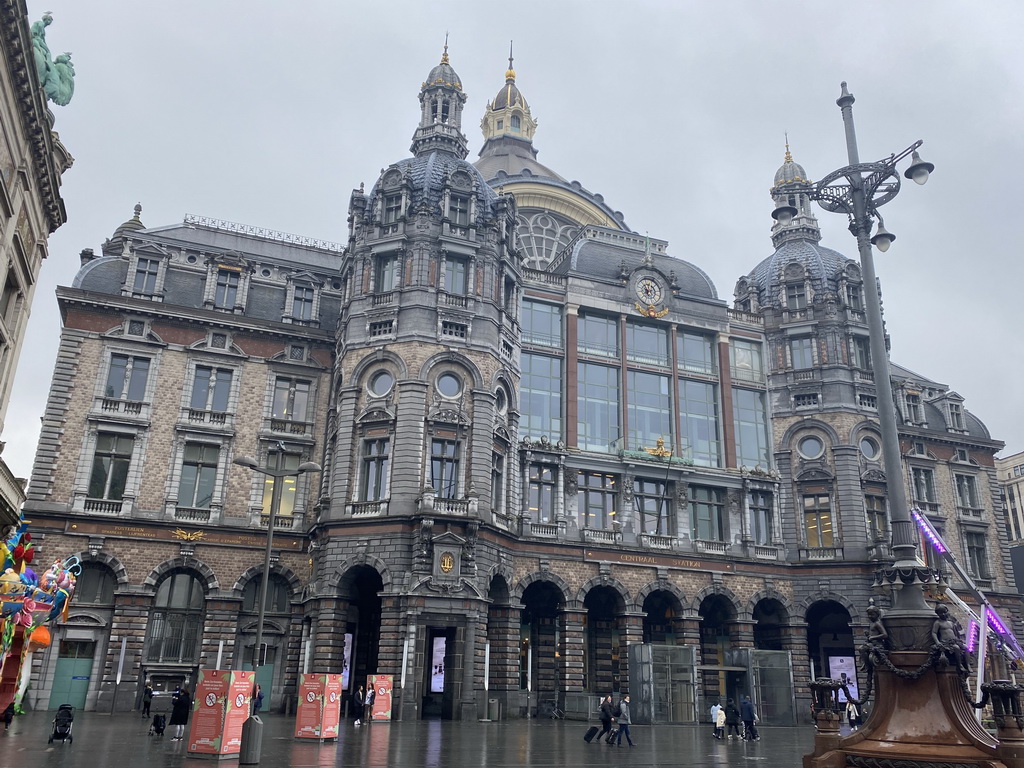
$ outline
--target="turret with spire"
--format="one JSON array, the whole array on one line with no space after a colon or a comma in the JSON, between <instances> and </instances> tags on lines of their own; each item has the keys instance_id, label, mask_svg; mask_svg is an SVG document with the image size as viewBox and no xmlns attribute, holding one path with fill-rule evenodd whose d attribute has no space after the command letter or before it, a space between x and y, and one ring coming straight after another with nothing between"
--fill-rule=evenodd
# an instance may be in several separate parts
<instances>
[{"instance_id":1,"label":"turret with spire","mask_svg":"<svg viewBox=\"0 0 1024 768\"><path fill-rule=\"evenodd\" d=\"M467 138L461 131L462 110L466 100L460 78L449 63L447 35L440 63L431 70L421 87L419 98L421 105L421 121L414 134L411 149L414 155L420 156L435 151L448 152L463 160L468 154Z\"/></svg>"},{"instance_id":2,"label":"turret with spire","mask_svg":"<svg viewBox=\"0 0 1024 768\"><path fill-rule=\"evenodd\" d=\"M793 218L785 223L777 222L772 229L772 241L776 247L793 240L809 240L816 243L820 241L821 235L817 219L812 213L810 195L812 183L808 178L802 166L793 160L787 135L785 146L784 162L775 175L771 195L777 206L791 206L797 210Z\"/></svg>"}]
</instances>

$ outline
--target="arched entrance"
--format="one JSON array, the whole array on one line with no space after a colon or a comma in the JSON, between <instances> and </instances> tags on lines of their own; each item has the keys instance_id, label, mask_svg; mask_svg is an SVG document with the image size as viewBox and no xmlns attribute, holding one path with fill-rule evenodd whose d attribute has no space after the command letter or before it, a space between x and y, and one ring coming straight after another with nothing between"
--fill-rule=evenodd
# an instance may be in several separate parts
<instances>
[{"instance_id":1,"label":"arched entrance","mask_svg":"<svg viewBox=\"0 0 1024 768\"><path fill-rule=\"evenodd\" d=\"M812 679L816 677L831 677L839 679L845 673L852 681L856 681L856 661L853 632L850 625L851 617L847 609L835 600L824 600L813 603L806 613L808 654L810 661Z\"/></svg>"},{"instance_id":2,"label":"arched entrance","mask_svg":"<svg viewBox=\"0 0 1024 768\"><path fill-rule=\"evenodd\" d=\"M645 643L650 644L650 679L652 683L651 721L655 723L693 722L695 718L694 663L694 647L682 644L682 606L677 596L668 590L654 590L644 600L643 638ZM634 668L630 666L631 688L634 681ZM630 660L632 665L636 654Z\"/></svg>"},{"instance_id":3,"label":"arched entrance","mask_svg":"<svg viewBox=\"0 0 1024 768\"><path fill-rule=\"evenodd\" d=\"M735 663L731 653L732 647L730 636L731 624L736 620L736 611L731 601L724 595L708 595L701 603L698 612L701 619L701 674L703 698L707 701L720 701L724 703L727 698L733 698L745 687L747 667Z\"/></svg>"},{"instance_id":4,"label":"arched entrance","mask_svg":"<svg viewBox=\"0 0 1024 768\"><path fill-rule=\"evenodd\" d=\"M538 581L529 585L523 593L520 628L519 677L520 689L528 692L532 701L544 701L557 700L559 677L559 645L560 641L559 620L563 605L563 596L561 591L553 582Z\"/></svg>"},{"instance_id":5,"label":"arched entrance","mask_svg":"<svg viewBox=\"0 0 1024 768\"><path fill-rule=\"evenodd\" d=\"M374 568L366 565L359 565L348 570L341 579L339 587L340 596L348 602L344 640L345 645L343 666L350 670L348 693L356 691L360 685L365 685L367 675L377 673L382 604L380 596L383 585L380 575Z\"/></svg>"},{"instance_id":6,"label":"arched entrance","mask_svg":"<svg viewBox=\"0 0 1024 768\"><path fill-rule=\"evenodd\" d=\"M774 725L792 725L795 721L796 712L795 707L791 656L784 644L785 627L789 624L789 613L778 599L766 598L757 602L752 613L754 624L753 630L754 648L751 652L750 665L751 674L750 691L762 722Z\"/></svg>"},{"instance_id":7,"label":"arched entrance","mask_svg":"<svg viewBox=\"0 0 1024 768\"><path fill-rule=\"evenodd\" d=\"M620 691L621 675L626 647L620 636L619 617L623 614L625 607L622 597L615 589L605 586L591 588L584 600L584 607L587 611L585 633L586 660L585 665L585 688L593 693L607 694Z\"/></svg>"}]
</instances>

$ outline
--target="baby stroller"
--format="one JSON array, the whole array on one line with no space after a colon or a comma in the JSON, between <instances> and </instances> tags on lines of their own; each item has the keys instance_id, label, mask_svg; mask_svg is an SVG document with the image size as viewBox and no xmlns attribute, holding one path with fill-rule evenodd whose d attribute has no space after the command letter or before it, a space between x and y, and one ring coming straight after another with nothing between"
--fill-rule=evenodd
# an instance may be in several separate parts
<instances>
[{"instance_id":1,"label":"baby stroller","mask_svg":"<svg viewBox=\"0 0 1024 768\"><path fill-rule=\"evenodd\" d=\"M166 728L166 715L162 714L154 714L150 726L149 735L163 736Z\"/></svg>"},{"instance_id":2,"label":"baby stroller","mask_svg":"<svg viewBox=\"0 0 1024 768\"><path fill-rule=\"evenodd\" d=\"M73 743L72 729L74 717L73 712L73 707L67 703L59 706L57 713L53 721L53 729L49 737L48 743L53 743L54 740L59 738L62 742L69 741Z\"/></svg>"}]
</instances>

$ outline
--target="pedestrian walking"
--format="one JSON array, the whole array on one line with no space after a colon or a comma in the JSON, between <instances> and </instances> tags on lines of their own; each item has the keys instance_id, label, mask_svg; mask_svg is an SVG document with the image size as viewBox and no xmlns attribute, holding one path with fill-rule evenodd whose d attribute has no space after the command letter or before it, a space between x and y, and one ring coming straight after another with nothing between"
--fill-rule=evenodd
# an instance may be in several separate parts
<instances>
[{"instance_id":1,"label":"pedestrian walking","mask_svg":"<svg viewBox=\"0 0 1024 768\"><path fill-rule=\"evenodd\" d=\"M631 717L629 706L630 701L630 697L627 693L622 699L619 706L618 726L619 728L617 740L617 746L621 747L622 738L625 736L629 746L633 748L634 744L632 741L630 733Z\"/></svg>"},{"instance_id":2,"label":"pedestrian walking","mask_svg":"<svg viewBox=\"0 0 1024 768\"><path fill-rule=\"evenodd\" d=\"M143 692L142 701L143 706L142 711L142 717L146 718L150 717L150 712L153 696L153 689L151 683L147 681Z\"/></svg>"},{"instance_id":3,"label":"pedestrian walking","mask_svg":"<svg viewBox=\"0 0 1024 768\"><path fill-rule=\"evenodd\" d=\"M759 735L756 728L755 723L757 719L756 711L749 695L745 695L741 701L740 712L744 725L744 731L743 738L746 740L759 740Z\"/></svg>"},{"instance_id":4,"label":"pedestrian walking","mask_svg":"<svg viewBox=\"0 0 1024 768\"><path fill-rule=\"evenodd\" d=\"M364 713L366 692L364 686L360 685L357 691L353 696L353 713L355 718L354 725L357 726L361 725L362 720Z\"/></svg>"},{"instance_id":5,"label":"pedestrian walking","mask_svg":"<svg viewBox=\"0 0 1024 768\"><path fill-rule=\"evenodd\" d=\"M713 729L713 736L718 737L718 732L717 725L718 715L722 708L719 702L715 701L710 708L710 718Z\"/></svg>"},{"instance_id":6,"label":"pedestrian walking","mask_svg":"<svg viewBox=\"0 0 1024 768\"><path fill-rule=\"evenodd\" d=\"M597 741L601 742L605 737L611 731L615 708L613 702L611 694L605 696L601 703L600 707L599 718L603 727L597 737Z\"/></svg>"},{"instance_id":7,"label":"pedestrian walking","mask_svg":"<svg viewBox=\"0 0 1024 768\"><path fill-rule=\"evenodd\" d=\"M856 731L861 723L861 714L856 704L849 700L846 705L846 711L848 722L852 730Z\"/></svg>"},{"instance_id":8,"label":"pedestrian walking","mask_svg":"<svg viewBox=\"0 0 1024 768\"><path fill-rule=\"evenodd\" d=\"M15 715L15 703L12 701L3 712L2 717L5 727L5 731L9 730L11 724Z\"/></svg>"},{"instance_id":9,"label":"pedestrian walking","mask_svg":"<svg viewBox=\"0 0 1024 768\"><path fill-rule=\"evenodd\" d=\"M191 710L192 700L189 691L187 687L182 687L173 698L172 703L170 725L175 727L175 731L172 740L182 740L185 726L187 724Z\"/></svg>"},{"instance_id":10,"label":"pedestrian walking","mask_svg":"<svg viewBox=\"0 0 1024 768\"><path fill-rule=\"evenodd\" d=\"M716 717L715 738L719 740L723 740L725 736L726 715L724 707L719 706Z\"/></svg>"},{"instance_id":11,"label":"pedestrian walking","mask_svg":"<svg viewBox=\"0 0 1024 768\"><path fill-rule=\"evenodd\" d=\"M733 739L734 733L737 738L741 738L739 727L741 720L740 711L735 705L734 700L729 698L725 707L726 723L729 739Z\"/></svg>"},{"instance_id":12,"label":"pedestrian walking","mask_svg":"<svg viewBox=\"0 0 1024 768\"><path fill-rule=\"evenodd\" d=\"M253 714L258 714L262 708L264 697L260 684L256 684L253 702Z\"/></svg>"}]
</instances>

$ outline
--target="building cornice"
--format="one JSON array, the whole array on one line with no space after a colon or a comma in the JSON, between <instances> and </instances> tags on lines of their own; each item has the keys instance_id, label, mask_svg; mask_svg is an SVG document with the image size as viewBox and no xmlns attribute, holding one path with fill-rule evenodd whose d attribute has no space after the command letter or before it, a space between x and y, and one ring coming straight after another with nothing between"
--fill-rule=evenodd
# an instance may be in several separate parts
<instances>
[{"instance_id":1,"label":"building cornice","mask_svg":"<svg viewBox=\"0 0 1024 768\"><path fill-rule=\"evenodd\" d=\"M51 234L66 221L66 212L63 199L59 196L60 175L54 159L54 137L51 128L51 118L35 67L25 0L0 0L0 39L11 77L11 84L30 149L43 207Z\"/></svg>"}]
</instances>

